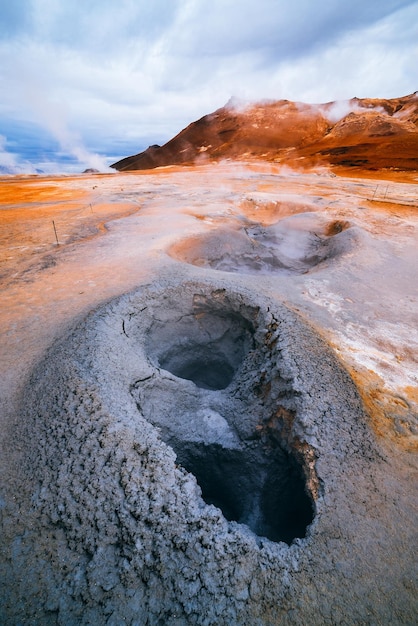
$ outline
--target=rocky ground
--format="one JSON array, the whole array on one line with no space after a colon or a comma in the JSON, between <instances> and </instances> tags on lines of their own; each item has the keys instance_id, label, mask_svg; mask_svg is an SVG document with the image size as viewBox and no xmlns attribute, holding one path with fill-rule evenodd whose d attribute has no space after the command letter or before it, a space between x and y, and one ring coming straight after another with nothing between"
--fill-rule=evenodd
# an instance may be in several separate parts
<instances>
[{"instance_id":1,"label":"rocky ground","mask_svg":"<svg viewBox=\"0 0 418 626\"><path fill-rule=\"evenodd\" d=\"M417 616L417 444L418 440L417 323L417 174L386 170L371 172L324 168L296 170L256 161L231 162L139 173L52 178L7 178L1 181L1 380L1 622L9 624L330 624L414 624Z\"/></svg>"}]
</instances>

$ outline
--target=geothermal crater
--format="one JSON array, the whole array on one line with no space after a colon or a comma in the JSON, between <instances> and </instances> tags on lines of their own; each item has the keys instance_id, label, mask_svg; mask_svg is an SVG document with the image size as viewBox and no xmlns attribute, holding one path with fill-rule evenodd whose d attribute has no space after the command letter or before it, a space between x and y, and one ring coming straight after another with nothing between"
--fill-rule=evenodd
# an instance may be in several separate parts
<instances>
[{"instance_id":1,"label":"geothermal crater","mask_svg":"<svg viewBox=\"0 0 418 626\"><path fill-rule=\"evenodd\" d=\"M300 274L309 272L331 259L335 260L356 247L356 232L347 221L336 220L330 221L315 213L300 213L290 217L286 217L272 224L266 225L250 221L245 227L231 228L219 227L206 234L187 238L171 247L169 254L178 260L198 266L236 273L270 274L282 271Z\"/></svg>"},{"instance_id":2,"label":"geothermal crater","mask_svg":"<svg viewBox=\"0 0 418 626\"><path fill-rule=\"evenodd\" d=\"M289 543L297 537L304 537L313 517L313 497L307 488L301 461L293 453L289 442L262 436L262 423L266 413L265 405L268 392L263 382L257 357L252 353L257 350L253 321L256 317L255 311L238 314L231 305L219 307L216 300L196 297L191 311L187 313L174 303L173 320L154 323L148 333L147 350L155 359L156 364L179 378L190 380L198 389L188 385L183 387L181 396L174 403L171 378L166 382L167 392L158 385L158 392L154 390L155 381L137 384L132 390L139 409L146 419L159 427L162 437L176 452L178 462L196 477L206 503L218 506L229 521L234 520L245 524L258 535ZM183 414L186 430L182 423L179 428L173 414ZM283 383L287 404L291 403L291 390ZM248 395L243 396L242 386L248 388ZM159 399L161 403L159 411L154 410ZM258 399L262 392L264 396L262 404ZM251 369L256 358L256 369Z\"/></svg>"},{"instance_id":3,"label":"geothermal crater","mask_svg":"<svg viewBox=\"0 0 418 626\"><path fill-rule=\"evenodd\" d=\"M347 515L343 483L352 481L355 472L365 471L372 477L377 459L355 386L317 334L305 322L282 303L211 280L197 282L170 280L159 288L141 289L101 307L56 344L33 374L25 400L24 440L27 446L27 472L35 472L40 482L34 498L33 531L24 539L33 557L46 545L65 559L67 569L37 570L45 601L54 605L57 589L61 590L60 613L67 624L90 623L85 616L101 621L101 604L107 603L116 622L221 624L263 624L282 619L288 596L297 597L302 587L314 587L330 566L323 550L331 527L339 527L346 537L358 534L363 504L353 493L351 513ZM65 590L72 588L70 602ZM20 555L23 567L28 556Z\"/></svg>"}]
</instances>

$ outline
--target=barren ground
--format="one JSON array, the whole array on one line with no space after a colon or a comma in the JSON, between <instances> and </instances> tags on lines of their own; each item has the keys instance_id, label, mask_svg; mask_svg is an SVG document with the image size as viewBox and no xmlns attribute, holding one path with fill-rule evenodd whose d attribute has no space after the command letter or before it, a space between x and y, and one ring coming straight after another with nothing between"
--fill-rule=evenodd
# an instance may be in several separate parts
<instances>
[{"instance_id":1,"label":"barren ground","mask_svg":"<svg viewBox=\"0 0 418 626\"><path fill-rule=\"evenodd\" d=\"M23 446L16 433L22 417L20 410L30 372L57 338L95 307L143 285L159 284L164 280L222 280L225 284L283 302L316 330L354 380L368 416L371 436L388 464L388 477L411 506L396 533L408 539L416 533L418 422L418 174L390 171L371 173L324 169L295 171L266 163L225 163L184 168L171 167L149 172L67 177L17 177L0 179L0 210L1 342L0 353L1 433L1 500L3 515L2 575L7 595L19 574L13 555L16 538L25 535L29 521L16 512L33 489L27 470L20 472ZM386 623L404 623L416 611L413 601L416 573L410 572L410 606ZM28 623L61 623L57 608L42 614L41 601ZM4 607L7 623L18 623L29 609L20 600L22 608ZM381 623L378 610L373 622L374 602L371 598L371 623ZM405 556L416 548L405 540ZM376 556L373 575L379 576L379 561ZM323 623L334 623L329 615ZM382 603L394 601L383 596Z\"/></svg>"}]
</instances>

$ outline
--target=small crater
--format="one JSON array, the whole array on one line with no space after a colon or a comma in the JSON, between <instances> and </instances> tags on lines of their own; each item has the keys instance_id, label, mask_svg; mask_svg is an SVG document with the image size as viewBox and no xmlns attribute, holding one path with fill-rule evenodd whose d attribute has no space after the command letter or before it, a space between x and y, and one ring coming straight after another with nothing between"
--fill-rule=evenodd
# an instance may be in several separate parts
<instances>
[{"instance_id":1,"label":"small crater","mask_svg":"<svg viewBox=\"0 0 418 626\"><path fill-rule=\"evenodd\" d=\"M350 223L346 221L340 220L337 220L330 222L327 226L325 230L325 235L329 237L334 236L342 232L350 227Z\"/></svg>"},{"instance_id":2,"label":"small crater","mask_svg":"<svg viewBox=\"0 0 418 626\"><path fill-rule=\"evenodd\" d=\"M250 322L241 316L230 312L218 312L204 306L203 308L195 308L193 312L182 317L168 326L157 322L150 333L149 350L157 361L159 366L178 377L192 381L198 387L206 389L217 390L225 389L230 384L246 353L252 345L253 328Z\"/></svg>"},{"instance_id":3,"label":"small crater","mask_svg":"<svg viewBox=\"0 0 418 626\"><path fill-rule=\"evenodd\" d=\"M192 345L183 350L177 350L167 358L159 360L161 367L169 371L177 377L189 380L195 383L197 387L213 390L218 390L226 388L231 382L234 374L234 369L222 353L217 353L208 346L196 345Z\"/></svg>"},{"instance_id":4,"label":"small crater","mask_svg":"<svg viewBox=\"0 0 418 626\"><path fill-rule=\"evenodd\" d=\"M195 476L205 502L219 508L227 520L244 524L258 536L289 544L296 538L303 538L314 518L314 495L311 486L317 478L310 471L291 434L292 426L296 419L295 409L277 411L278 394L284 396L288 406L293 406L294 393L291 381L282 379L277 369L274 380L266 380L268 352L263 348L274 329L259 329L258 310L244 305L233 307L225 294L215 292L208 296L194 295L189 304L171 301L164 305L169 314L159 320L156 312L147 333L148 339L147 351L156 366L170 372L179 379L177 386L167 377L138 381L131 386L131 393L141 414L157 428L160 436L176 453L178 464ZM193 381L196 388L183 384L181 380Z\"/></svg>"},{"instance_id":5,"label":"small crater","mask_svg":"<svg viewBox=\"0 0 418 626\"><path fill-rule=\"evenodd\" d=\"M337 258L353 247L353 239L349 233L342 234L352 226L346 221L336 220L328 224L316 213L300 213L283 219L267 226L255 223L239 228L221 228L202 235L195 236L172 246L169 251L170 256L184 262L201 267L208 267L221 271L269 274L278 272L297 273L307 273L328 260ZM335 237L341 233L340 238Z\"/></svg>"},{"instance_id":6,"label":"small crater","mask_svg":"<svg viewBox=\"0 0 418 626\"><path fill-rule=\"evenodd\" d=\"M227 520L247 525L256 535L267 538L275 542L284 542L290 545L295 538L304 538L308 527L314 519L314 511L311 497L307 493L303 471L295 457L278 446L270 456L266 456L261 446L240 450L225 449L218 445L196 445L178 443L175 450L178 462L188 471L194 475L202 491L202 496L207 504L212 504L219 508Z\"/></svg>"}]
</instances>

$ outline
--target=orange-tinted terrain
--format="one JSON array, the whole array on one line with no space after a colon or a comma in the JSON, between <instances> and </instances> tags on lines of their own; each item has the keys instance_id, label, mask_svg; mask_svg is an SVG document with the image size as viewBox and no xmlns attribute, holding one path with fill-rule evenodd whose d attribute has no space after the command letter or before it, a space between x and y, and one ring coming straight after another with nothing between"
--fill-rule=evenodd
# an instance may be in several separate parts
<instances>
[{"instance_id":1,"label":"orange-tinted terrain","mask_svg":"<svg viewBox=\"0 0 418 626\"><path fill-rule=\"evenodd\" d=\"M123 594L148 586L132 568L130 588L123 577L131 566L124 552L115 566L105 561L131 542L131 535L113 541L107 525L121 498L120 521L132 523L132 538L142 523L141 515L126 514L128 504L143 493L140 474L124 485L129 497L120 496L121 483L115 469L118 461L134 475L136 463L125 463L125 451L132 448L130 424L120 427L95 403L96 385L87 386L87 402L82 406L84 383L105 353L110 362L125 358L124 345L136 369L136 325L148 303L139 311L128 308L122 324L114 299L129 293L159 293L160 305L148 312L153 336L144 338L157 354L160 342L178 341L170 323L182 330L181 287L187 284L213 286L214 319L218 321L216 297L231 290L287 308L316 335L339 365L355 391L359 419L347 427L334 407L355 393L331 384L329 394L317 381L324 398L324 442L317 455L310 426L292 442L313 473L326 478L326 493L320 480L310 483L318 503L312 528L292 545L275 542L265 571L276 573L260 592L237 597L263 619L267 594L283 589L282 563L302 563L291 574L292 591L305 619L314 601L333 604L341 595L340 615L348 608L380 624L400 615L399 623L410 623L416 607L413 539L416 535L418 418L418 97L414 94L397 100L360 100L316 106L282 102L247 106L229 105L189 126L170 142L115 164L116 173L69 176L12 176L0 178L0 374L1 420L0 453L2 532L0 560L7 617L13 622L58 623L59 612L70 611L64 601L74 588L75 606L81 616L87 602L96 607L108 601L131 607ZM80 444L61 444L69 474L56 479L65 463L50 450L60 444L53 427L76 437L89 426L93 411L110 426L106 435L118 442L98 470L95 463L102 451L94 431L88 456ZM69 393L62 412L47 423L61 390L44 381L46 405L41 398L30 415L43 426L22 437L36 367L38 382L53 371ZM140 408L143 397L132 400L132 388L140 395L145 384L151 422L159 402L148 360L127 389L127 405ZM292 440L296 411L283 405L257 433L269 447L284 423L282 435ZM81 369L66 379L66 343L52 367L48 363L52 345L66 335L88 354ZM90 324L88 346L75 325L100 306L98 316ZM73 490L73 482L90 463L94 470L81 496ZM314 347L309 355L313 378L323 365L324 350ZM215 410L204 414L208 427L226 428L226 421ZM115 474L114 501L96 498L94 490L112 483ZM251 540L256 574L265 539ZM43 461L38 450L48 459L44 492L37 491ZM84 504L97 506L91 533L83 530L91 521ZM118 338L117 348L102 342L107 333ZM257 335L270 337L272 325L258 328ZM165 373L164 381L175 388L175 374ZM336 436L331 445L326 442L327 424ZM139 559L140 542L132 542L132 556ZM193 389L189 378L192 399L210 392ZM297 402L300 391L296 375L292 393ZM97 532L97 547L83 549ZM106 375L97 377L106 398ZM180 427L197 412L194 403ZM268 376L271 362L260 373L260 381ZM68 425L74 413L79 421L75 429ZM166 285L171 289L171 306L165 298ZM101 551L108 537L112 549ZM86 581L79 575L85 561ZM47 510L42 498L50 492Z\"/></svg>"},{"instance_id":2,"label":"orange-tinted terrain","mask_svg":"<svg viewBox=\"0 0 418 626\"><path fill-rule=\"evenodd\" d=\"M198 161L211 161L223 159L261 159L275 162L286 163L295 167L339 165L345 167L373 170L384 168L414 170L418 169L418 97L416 93L404 97L392 99L354 99L342 103L334 102L318 105L291 102L286 100L248 105L231 103L191 124L163 146L150 146L145 152L125 158L112 166L121 171L146 169L176 164L192 164Z\"/></svg>"},{"instance_id":3,"label":"orange-tinted terrain","mask_svg":"<svg viewBox=\"0 0 418 626\"><path fill-rule=\"evenodd\" d=\"M418 384L416 380L416 301L417 173L388 170L351 174L351 170L316 168L294 170L260 161L166 168L147 173L64 177L10 177L0 181L1 198L0 267L2 286L3 369L6 377L11 374L10 358L18 370L31 352L21 349L23 338L19 329L30 328L27 339L39 355L63 323L102 300L134 287L162 264L179 263L251 276L257 285L257 276L273 277L275 271L294 274L300 285L280 283L279 292L289 301L302 306L308 318L318 326L352 371L375 422L376 430L409 448L417 445L418 433L409 418L418 411ZM330 317L326 324L323 316L325 310ZM270 241L275 238L281 242L279 247ZM351 323L345 321L349 311Z\"/></svg>"}]
</instances>

